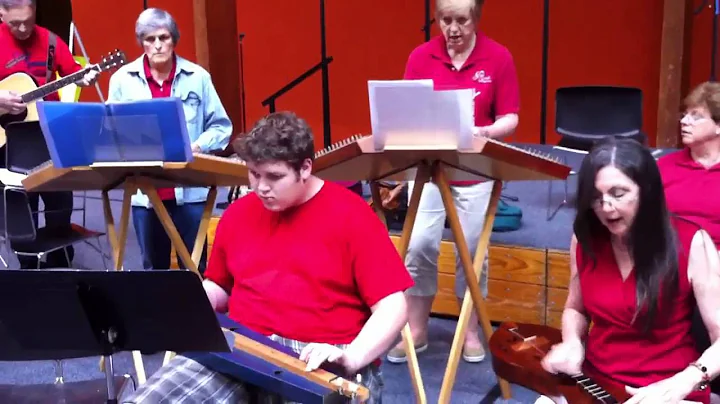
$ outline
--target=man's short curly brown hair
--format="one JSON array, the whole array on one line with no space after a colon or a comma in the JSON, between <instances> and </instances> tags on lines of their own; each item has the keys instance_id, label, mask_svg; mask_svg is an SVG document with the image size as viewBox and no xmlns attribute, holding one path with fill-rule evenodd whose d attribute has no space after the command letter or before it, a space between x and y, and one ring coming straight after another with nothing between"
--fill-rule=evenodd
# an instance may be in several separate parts
<instances>
[{"instance_id":1,"label":"man's short curly brown hair","mask_svg":"<svg viewBox=\"0 0 720 404\"><path fill-rule=\"evenodd\" d=\"M277 161L285 162L295 169L299 171L305 159L314 159L314 137L311 129L305 120L288 111L271 113L257 122L248 134L240 137L233 142L233 147L235 151L242 160L258 164Z\"/></svg>"}]
</instances>

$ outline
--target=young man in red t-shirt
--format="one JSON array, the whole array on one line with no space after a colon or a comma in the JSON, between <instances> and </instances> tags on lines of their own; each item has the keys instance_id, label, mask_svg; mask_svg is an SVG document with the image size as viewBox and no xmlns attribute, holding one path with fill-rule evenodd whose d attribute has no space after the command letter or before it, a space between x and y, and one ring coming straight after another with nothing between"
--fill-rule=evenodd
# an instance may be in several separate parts
<instances>
[{"instance_id":1,"label":"young man in red t-shirt","mask_svg":"<svg viewBox=\"0 0 720 404\"><path fill-rule=\"evenodd\" d=\"M35 24L36 4L35 0L0 0L0 66L0 81L15 73L22 73L30 75L39 87L55 79L56 75L66 76L81 70L81 66L76 62L67 45L63 40L55 36L55 49L52 64L48 70L48 49L52 32ZM28 194L31 210L37 212L41 196L45 207L45 226L63 231L70 227L73 202L73 192L42 192ZM18 92L7 90L0 90L0 109L9 112L0 116L0 124L4 127L18 118L27 109ZM70 267L74 253L73 246L67 247L69 263L63 250L58 250L47 255L47 266L52 267ZM97 71L90 71L77 84L81 86L88 86L94 83L97 77ZM37 259L30 257L19 257L22 268L37 268ZM0 167L6 167L5 158L5 145L0 148ZM50 101L59 101L58 93L52 93L44 98Z\"/></svg>"},{"instance_id":2,"label":"young man in red t-shirt","mask_svg":"<svg viewBox=\"0 0 720 404\"><path fill-rule=\"evenodd\" d=\"M344 367L349 378L358 373L372 394L371 402L378 402L381 394L379 358L394 342L407 320L405 292L413 283L384 226L366 202L341 185L321 180L312 174L314 149L312 133L305 122L291 113L274 113L259 121L248 135L237 140L234 147L249 168L252 193L235 201L225 212L218 225L213 249L205 276L204 286L213 307L239 323L295 350L312 371L327 361ZM127 402L180 401L190 397L194 403L222 394L224 402L248 402L246 389L243 385L184 356L178 356L147 381Z\"/></svg>"}]
</instances>

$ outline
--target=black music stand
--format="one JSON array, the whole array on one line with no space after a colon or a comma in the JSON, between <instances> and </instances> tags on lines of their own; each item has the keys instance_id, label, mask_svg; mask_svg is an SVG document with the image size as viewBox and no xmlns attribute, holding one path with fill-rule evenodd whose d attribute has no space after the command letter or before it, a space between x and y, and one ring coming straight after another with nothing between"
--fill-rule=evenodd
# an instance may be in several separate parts
<instances>
[{"instance_id":1,"label":"black music stand","mask_svg":"<svg viewBox=\"0 0 720 404\"><path fill-rule=\"evenodd\" d=\"M32 271L14 270L0 271L0 361L52 360L105 355L105 370L108 393L107 404L118 404L111 354L124 351L231 352L218 321L197 275L190 271L180 270L152 271L85 271L65 269Z\"/></svg>"}]
</instances>

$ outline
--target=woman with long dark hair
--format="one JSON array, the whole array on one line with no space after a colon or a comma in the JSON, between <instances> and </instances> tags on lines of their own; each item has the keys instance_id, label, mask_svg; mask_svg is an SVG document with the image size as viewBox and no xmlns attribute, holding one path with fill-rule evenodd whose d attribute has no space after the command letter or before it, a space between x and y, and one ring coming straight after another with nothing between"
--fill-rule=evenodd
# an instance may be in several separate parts
<instances>
[{"instance_id":1,"label":"woman with long dark hair","mask_svg":"<svg viewBox=\"0 0 720 404\"><path fill-rule=\"evenodd\" d=\"M625 386L634 397L627 403L676 403L682 400L709 403L708 383L720 373L720 344L715 343L702 353L698 352L690 332L693 309L697 306L714 342L720 334L720 263L712 238L695 223L670 215L667 208L661 177L654 158L648 149L634 141L609 139L593 147L579 170L574 236L571 245L571 276L568 296L562 318L563 342L553 347L542 363L548 372L604 378Z\"/></svg>"}]
</instances>

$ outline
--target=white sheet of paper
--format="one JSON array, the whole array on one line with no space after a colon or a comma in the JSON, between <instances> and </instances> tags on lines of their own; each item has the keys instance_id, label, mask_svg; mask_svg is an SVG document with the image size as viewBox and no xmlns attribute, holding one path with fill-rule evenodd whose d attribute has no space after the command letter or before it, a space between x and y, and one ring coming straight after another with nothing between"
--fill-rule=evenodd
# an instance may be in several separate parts
<instances>
[{"instance_id":1,"label":"white sheet of paper","mask_svg":"<svg viewBox=\"0 0 720 404\"><path fill-rule=\"evenodd\" d=\"M8 169L2 168L0 171L0 182L5 185L15 187L23 187L22 182L28 175L9 171Z\"/></svg>"},{"instance_id":2,"label":"white sheet of paper","mask_svg":"<svg viewBox=\"0 0 720 404\"><path fill-rule=\"evenodd\" d=\"M371 121L375 150L406 148L425 149L429 148L452 149L461 149L471 147L474 123L473 110L474 112L473 89L434 91L432 80L400 80L396 81L368 81Z\"/></svg>"}]
</instances>

